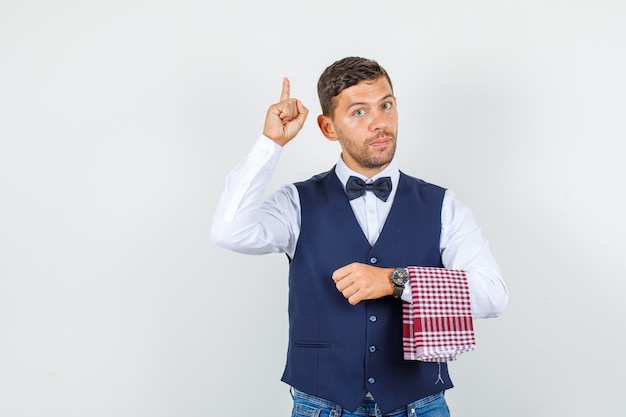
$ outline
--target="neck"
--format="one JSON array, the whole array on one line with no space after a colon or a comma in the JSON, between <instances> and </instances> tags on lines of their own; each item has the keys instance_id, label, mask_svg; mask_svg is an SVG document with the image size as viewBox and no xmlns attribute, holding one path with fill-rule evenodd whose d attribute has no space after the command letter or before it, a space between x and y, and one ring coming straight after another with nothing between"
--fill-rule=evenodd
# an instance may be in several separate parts
<instances>
[{"instance_id":1,"label":"neck","mask_svg":"<svg viewBox=\"0 0 626 417\"><path fill-rule=\"evenodd\" d=\"M351 169L351 170L364 176L367 178L372 178L381 172L389 166L390 162L387 163L381 166L373 167L364 167L360 165L356 164L351 164L345 161L347 167Z\"/></svg>"}]
</instances>

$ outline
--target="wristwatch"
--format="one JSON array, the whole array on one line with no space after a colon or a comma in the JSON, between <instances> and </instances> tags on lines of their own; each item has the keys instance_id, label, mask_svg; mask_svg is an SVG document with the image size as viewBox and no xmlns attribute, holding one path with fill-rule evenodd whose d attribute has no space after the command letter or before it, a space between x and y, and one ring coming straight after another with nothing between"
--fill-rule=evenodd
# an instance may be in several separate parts
<instances>
[{"instance_id":1,"label":"wristwatch","mask_svg":"<svg viewBox=\"0 0 626 417\"><path fill-rule=\"evenodd\" d=\"M393 297L398 298L402 295L406 283L409 281L409 272L407 268L401 267L396 267L389 278L394 285Z\"/></svg>"}]
</instances>

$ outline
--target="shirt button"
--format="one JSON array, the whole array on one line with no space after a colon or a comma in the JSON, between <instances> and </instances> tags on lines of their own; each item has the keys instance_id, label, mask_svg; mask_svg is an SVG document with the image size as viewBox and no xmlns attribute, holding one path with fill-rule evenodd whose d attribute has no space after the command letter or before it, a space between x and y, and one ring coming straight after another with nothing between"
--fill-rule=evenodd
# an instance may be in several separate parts
<instances>
[{"instance_id":1,"label":"shirt button","mask_svg":"<svg viewBox=\"0 0 626 417\"><path fill-rule=\"evenodd\" d=\"M369 378L368 379L368 383L370 384L374 384L375 382L375 378L371 377Z\"/></svg>"},{"instance_id":2,"label":"shirt button","mask_svg":"<svg viewBox=\"0 0 626 417\"><path fill-rule=\"evenodd\" d=\"M371 257L373 258L370 258L370 263L372 264L376 264L378 261L379 260L375 257Z\"/></svg>"},{"instance_id":3,"label":"shirt button","mask_svg":"<svg viewBox=\"0 0 626 417\"><path fill-rule=\"evenodd\" d=\"M376 352L377 349L376 346L373 345L369 347L369 351L372 353Z\"/></svg>"},{"instance_id":4,"label":"shirt button","mask_svg":"<svg viewBox=\"0 0 626 417\"><path fill-rule=\"evenodd\" d=\"M376 322L377 318L375 315L371 315L369 318L370 321L372 322Z\"/></svg>"}]
</instances>

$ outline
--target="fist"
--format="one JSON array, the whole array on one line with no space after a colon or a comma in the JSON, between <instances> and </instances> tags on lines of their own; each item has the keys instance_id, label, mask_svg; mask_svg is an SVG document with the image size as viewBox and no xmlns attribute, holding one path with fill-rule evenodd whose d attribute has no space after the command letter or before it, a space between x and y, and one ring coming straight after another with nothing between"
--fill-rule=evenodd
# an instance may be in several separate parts
<instances>
[{"instance_id":1,"label":"fist","mask_svg":"<svg viewBox=\"0 0 626 417\"><path fill-rule=\"evenodd\" d=\"M286 144L295 137L302 128L308 114L308 110L298 99L290 98L290 84L288 79L284 77L283 82L282 90L279 102L270 106L267 112L263 134L277 143L282 146Z\"/></svg>"}]
</instances>

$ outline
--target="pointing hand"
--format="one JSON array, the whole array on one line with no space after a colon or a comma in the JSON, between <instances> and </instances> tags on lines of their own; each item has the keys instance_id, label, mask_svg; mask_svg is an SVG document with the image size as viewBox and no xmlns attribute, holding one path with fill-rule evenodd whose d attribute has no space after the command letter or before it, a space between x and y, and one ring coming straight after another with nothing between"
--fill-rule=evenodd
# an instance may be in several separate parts
<instances>
[{"instance_id":1,"label":"pointing hand","mask_svg":"<svg viewBox=\"0 0 626 417\"><path fill-rule=\"evenodd\" d=\"M263 133L266 136L282 146L286 145L289 141L295 137L302 128L309 111L298 99L290 98L290 84L288 79L284 77L280 102L270 106L267 112Z\"/></svg>"}]
</instances>

